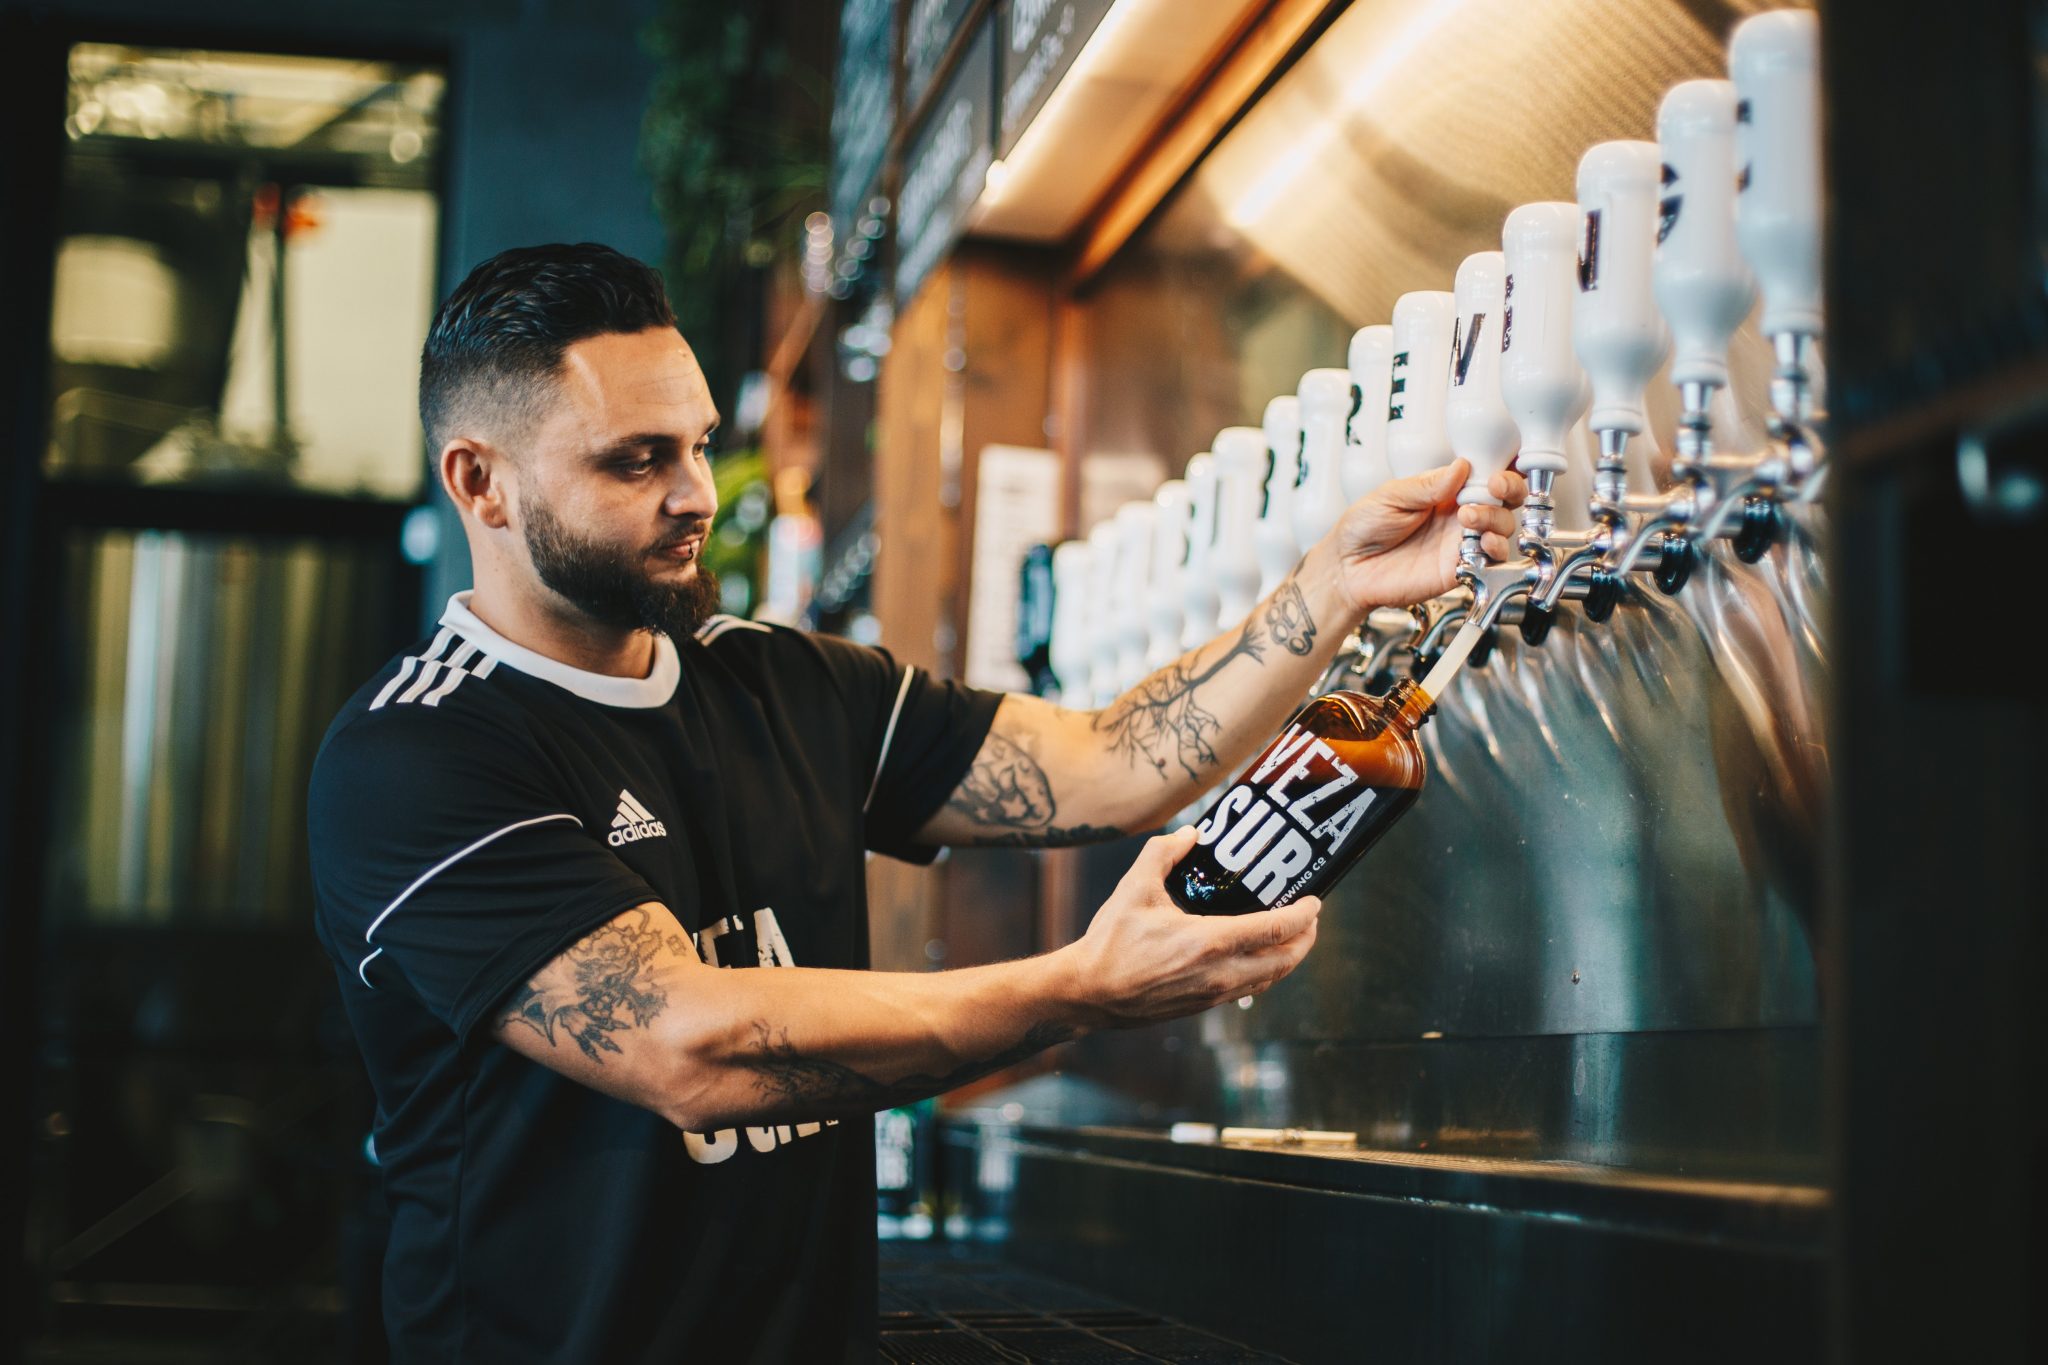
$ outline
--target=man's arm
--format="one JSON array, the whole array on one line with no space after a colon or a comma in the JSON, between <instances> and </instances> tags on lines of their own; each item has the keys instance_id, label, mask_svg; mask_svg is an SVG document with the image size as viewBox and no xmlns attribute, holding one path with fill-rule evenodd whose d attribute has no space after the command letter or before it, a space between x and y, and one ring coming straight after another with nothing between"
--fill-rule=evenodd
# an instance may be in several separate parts
<instances>
[{"instance_id":1,"label":"man's arm","mask_svg":"<svg viewBox=\"0 0 2048 1365\"><path fill-rule=\"evenodd\" d=\"M1440 471L1391 483L1349 508L1343 519L1239 625L1160 669L1101 711L1078 711L1023 694L1006 695L965 779L916 837L927 844L1053 846L1096 841L1155 828L1256 751L1300 704L1350 633L1373 607L1427 600L1455 585L1456 548L1463 528L1481 529L1488 554L1503 558L1512 552L1513 513L1527 489L1519 475L1503 473L1489 485L1506 506L1455 506L1468 469L1461 460Z\"/></svg>"},{"instance_id":2,"label":"man's arm","mask_svg":"<svg viewBox=\"0 0 2048 1365\"><path fill-rule=\"evenodd\" d=\"M1278 910L1236 917L1186 916L1164 895L1164 874L1192 845L1192 830L1152 840L1080 941L1054 952L1012 962L934 973L899 973L803 968L719 969L701 961L668 909L651 902L620 915L560 954L506 1001L494 1021L494 1038L528 1058L619 1099L650 1109L689 1131L859 1115L936 1095L1094 1028L1129 1026L1187 1014L1266 989L1294 968L1313 944L1319 904L1313 897Z\"/></svg>"}]
</instances>

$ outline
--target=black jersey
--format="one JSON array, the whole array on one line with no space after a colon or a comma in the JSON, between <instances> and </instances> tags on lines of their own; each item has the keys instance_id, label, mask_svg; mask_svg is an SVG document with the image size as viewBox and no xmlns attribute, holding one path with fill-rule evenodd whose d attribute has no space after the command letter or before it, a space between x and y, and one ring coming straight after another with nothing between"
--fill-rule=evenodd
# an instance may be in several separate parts
<instances>
[{"instance_id":1,"label":"black jersey","mask_svg":"<svg viewBox=\"0 0 2048 1365\"><path fill-rule=\"evenodd\" d=\"M377 1100L374 1139L393 1227L384 1268L385 1317L396 1359L411 1362L819 1362L870 1358L875 1348L875 1198L872 1124L810 1123L684 1134L653 1113L597 1093L495 1043L492 1025L506 996L575 940L628 909L658 901L717 966L866 967L865 850L928 860L911 839L968 770L1001 696L938 680L850 642L720 616L680 646L661 637L649 678L613 678L572 668L507 641L479 621L458 593L433 637L386 666L350 700L328 730L311 777L309 817L319 936L331 956Z\"/></svg>"}]
</instances>

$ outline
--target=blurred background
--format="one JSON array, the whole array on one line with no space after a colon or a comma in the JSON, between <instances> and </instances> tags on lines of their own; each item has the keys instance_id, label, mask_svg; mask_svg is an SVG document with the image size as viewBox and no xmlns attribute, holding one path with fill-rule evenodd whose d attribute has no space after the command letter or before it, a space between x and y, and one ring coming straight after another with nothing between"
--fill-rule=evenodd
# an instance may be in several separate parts
<instances>
[{"instance_id":1,"label":"blurred background","mask_svg":"<svg viewBox=\"0 0 2048 1365\"><path fill-rule=\"evenodd\" d=\"M461 532L429 474L415 409L417 353L436 301L479 260L512 245L592 239L658 264L724 413L712 555L729 611L885 645L906 662L990 688L1048 687L1019 608L1021 565L1167 480L1415 289L1442 289L1518 203L1571 197L1579 155L1602 139L1647 137L1671 84L1724 73L1731 27L1784 0L586 0L0 1L0 339L7 437L0 533L0 1063L9 1277L0 1348L32 1361L378 1361L382 1230L367 1092L310 919L302 796L315 745L339 703L469 582ZM1711 555L1683 599L1632 590L1611 631L1565 621L1543 647L1507 640L1428 732L1436 791L1333 902L1315 960L1255 1008L1081 1042L934 1103L878 1115L878 1235L1086 1278L1107 1294L1299 1359L1349 1359L1368 1330L1387 1359L2018 1359L2048 1340L2025 1289L2045 1265L2040 904L2042 693L2017 670L1961 670L2005 626L2000 599L1952 594L1955 566L2011 582L2041 516L2043 362L2048 20L2016 0L1942 8L1876 0L1825 6L1831 488L1759 565ZM1074 938L1136 847L958 852L931 868L870 864L875 966L922 971L1021 956ZM1734 341L1738 426L1762 432L1772 354L1752 321ZM1267 1132L1234 1147L1170 1142L1179 1121ZM1671 449L1678 403L1661 379L1651 395L1651 445ZM933 1322L933 1301L903 1288L882 1319ZM1341 1132L1342 1154L1301 1152L1297 1129Z\"/></svg>"}]
</instances>

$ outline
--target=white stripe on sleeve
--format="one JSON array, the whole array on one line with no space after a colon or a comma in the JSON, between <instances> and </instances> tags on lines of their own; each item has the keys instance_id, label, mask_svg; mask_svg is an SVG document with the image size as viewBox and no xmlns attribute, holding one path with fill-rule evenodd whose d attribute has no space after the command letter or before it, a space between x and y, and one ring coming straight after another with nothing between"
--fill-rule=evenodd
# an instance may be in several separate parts
<instances>
[{"instance_id":1,"label":"white stripe on sleeve","mask_svg":"<svg viewBox=\"0 0 2048 1365\"><path fill-rule=\"evenodd\" d=\"M913 666L906 666L885 733L873 778L862 809L865 814L872 802L888 757L894 734L915 670Z\"/></svg>"},{"instance_id":2,"label":"white stripe on sleeve","mask_svg":"<svg viewBox=\"0 0 2048 1365\"><path fill-rule=\"evenodd\" d=\"M387 918L421 887L434 877L463 858L503 836L523 828L564 819L581 827L581 820L569 813L557 813L515 822L482 837L424 872L402 891L371 923L365 931L365 943L370 944L374 934ZM383 949L379 948L364 958L359 966L359 973L367 984L366 968L368 963Z\"/></svg>"}]
</instances>

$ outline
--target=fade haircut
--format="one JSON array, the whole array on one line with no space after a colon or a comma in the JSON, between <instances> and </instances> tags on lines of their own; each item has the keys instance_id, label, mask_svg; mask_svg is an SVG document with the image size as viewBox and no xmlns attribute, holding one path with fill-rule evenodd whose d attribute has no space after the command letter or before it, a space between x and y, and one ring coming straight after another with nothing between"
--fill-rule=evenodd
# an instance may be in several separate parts
<instances>
[{"instance_id":1,"label":"fade haircut","mask_svg":"<svg viewBox=\"0 0 2048 1365\"><path fill-rule=\"evenodd\" d=\"M509 415L515 428L536 420L568 346L594 336L677 326L660 274L650 266L598 243L540 245L506 250L477 265L438 308L422 349L419 394L420 418L432 451L437 455L457 423L488 413ZM492 429L505 430L502 416Z\"/></svg>"}]
</instances>

